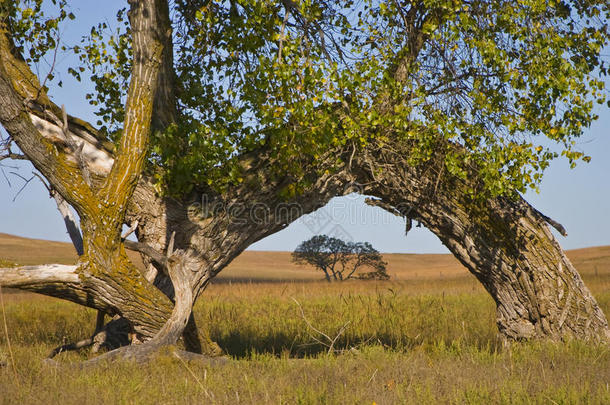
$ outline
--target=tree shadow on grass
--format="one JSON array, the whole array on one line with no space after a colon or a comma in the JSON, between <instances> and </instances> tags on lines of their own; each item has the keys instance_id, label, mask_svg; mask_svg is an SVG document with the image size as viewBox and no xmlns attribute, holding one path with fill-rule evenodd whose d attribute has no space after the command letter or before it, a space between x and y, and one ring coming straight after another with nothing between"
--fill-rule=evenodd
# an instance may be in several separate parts
<instances>
[{"instance_id":1,"label":"tree shadow on grass","mask_svg":"<svg viewBox=\"0 0 610 405\"><path fill-rule=\"evenodd\" d=\"M442 337L433 340L417 337L399 337L391 333L377 333L369 335L355 336L339 336L334 343L321 336L297 336L285 333L255 334L240 331L236 329L221 335L212 333L212 338L223 350L228 355L237 359L246 359L258 354L272 355L278 357L301 358L316 357L322 354L332 353L337 354L352 352L356 353L366 347L378 346L391 351L410 351L419 347L434 348L458 352L469 346L478 351L496 352L502 349L501 343L497 339L473 337L467 340L459 340ZM335 340L335 335L329 337Z\"/></svg>"}]
</instances>

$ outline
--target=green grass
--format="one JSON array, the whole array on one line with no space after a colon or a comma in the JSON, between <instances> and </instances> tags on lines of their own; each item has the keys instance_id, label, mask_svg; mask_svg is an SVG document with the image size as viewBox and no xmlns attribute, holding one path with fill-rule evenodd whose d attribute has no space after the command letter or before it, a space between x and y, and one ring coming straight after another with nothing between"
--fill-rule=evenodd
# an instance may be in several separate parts
<instances>
[{"instance_id":1,"label":"green grass","mask_svg":"<svg viewBox=\"0 0 610 405\"><path fill-rule=\"evenodd\" d=\"M232 360L224 364L184 363L168 354L160 354L155 361L145 365L125 363L81 370L77 364L89 355L85 352L60 354L61 367L46 365L41 361L56 345L85 338L94 326L94 311L73 304L32 294L4 294L8 330L15 366L13 371L3 327L0 343L0 362L4 359L8 365L0 368L0 403L125 404L173 403L380 404L403 403L473 403L610 404L610 347L579 342L551 343L535 342L504 347L497 338L494 303L481 289L463 281L433 284L356 282L331 285L324 283L285 283L212 285L195 308L198 324L207 330ZM609 313L610 299L606 277L598 277L598 281L587 280L605 312ZM343 330L329 353L329 341L314 328L334 339ZM299 304L309 324L302 317Z\"/></svg>"},{"instance_id":2,"label":"green grass","mask_svg":"<svg viewBox=\"0 0 610 405\"><path fill-rule=\"evenodd\" d=\"M254 303L251 297L228 300L224 297L213 298L198 307L199 323L209 325L212 338L230 355L240 358L252 353L288 354L293 357L309 356L328 351L329 340L325 335L333 339L339 335L334 346L338 350L346 350L372 344L403 351L422 345L457 342L478 347L495 344L494 313L491 299L482 294L473 295L437 296L415 296L401 295L390 292L378 292L374 295L356 294L346 294L338 296L324 296L262 297ZM302 308L305 318L301 314L299 304Z\"/></svg>"}]
</instances>

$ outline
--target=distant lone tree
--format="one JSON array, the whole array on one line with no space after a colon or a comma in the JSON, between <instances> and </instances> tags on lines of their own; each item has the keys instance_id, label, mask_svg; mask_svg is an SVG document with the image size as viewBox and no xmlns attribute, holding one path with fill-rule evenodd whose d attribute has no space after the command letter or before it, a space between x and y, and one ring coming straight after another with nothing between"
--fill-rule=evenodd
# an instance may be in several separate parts
<instances>
[{"instance_id":1,"label":"distant lone tree","mask_svg":"<svg viewBox=\"0 0 610 405\"><path fill-rule=\"evenodd\" d=\"M317 235L301 243L292 254L292 261L299 264L309 264L324 272L327 281L343 281L351 278L384 280L389 279L386 269L387 263L383 261L380 253L367 242L346 242L340 239L324 235ZM371 270L367 272L358 271L363 269Z\"/></svg>"}]
</instances>

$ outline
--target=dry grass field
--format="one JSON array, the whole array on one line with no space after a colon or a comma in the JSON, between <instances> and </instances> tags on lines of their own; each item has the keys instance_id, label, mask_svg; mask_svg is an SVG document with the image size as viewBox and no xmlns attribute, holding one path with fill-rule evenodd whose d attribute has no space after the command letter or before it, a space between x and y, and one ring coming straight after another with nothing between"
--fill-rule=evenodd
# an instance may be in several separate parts
<instances>
[{"instance_id":1,"label":"dry grass field","mask_svg":"<svg viewBox=\"0 0 610 405\"><path fill-rule=\"evenodd\" d=\"M0 404L76 403L171 404L191 403L254 404L336 404L469 403L610 404L610 347L576 341L557 343L530 342L504 346L497 338L493 301L470 274L450 255L384 255L392 279L384 282L358 281L327 283L312 269L292 264L287 252L245 252L210 286L194 308L199 327L207 329L229 358L224 364L184 363L167 354L160 354L156 361L143 365L122 363L81 370L77 364L89 356L88 352L60 354L60 366L46 365L42 360L56 345L85 338L93 327L95 316L93 310L34 294L6 291L3 295L6 329L0 324L0 361L8 364L0 369ZM71 263L75 258L71 245L26 239L0 234L0 260L25 264L50 262ZM597 247L567 252L606 314L610 314L610 247ZM325 335L336 340L333 345Z\"/></svg>"}]
</instances>

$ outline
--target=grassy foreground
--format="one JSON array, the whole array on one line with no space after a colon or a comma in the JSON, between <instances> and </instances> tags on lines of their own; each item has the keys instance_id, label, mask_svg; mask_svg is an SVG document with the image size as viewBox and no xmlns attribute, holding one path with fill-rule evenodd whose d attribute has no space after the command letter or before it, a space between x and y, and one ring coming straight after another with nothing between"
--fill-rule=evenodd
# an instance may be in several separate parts
<instances>
[{"instance_id":1,"label":"grassy foreground","mask_svg":"<svg viewBox=\"0 0 610 405\"><path fill-rule=\"evenodd\" d=\"M41 360L58 344L83 339L94 325L94 311L71 304L33 294L3 293L3 299L15 370L3 331L0 341L0 358L9 364L0 369L0 402L5 404L22 403L100 404L203 403L349 404L432 403L562 403L610 404L610 347L586 344L582 342L517 344L506 348L496 338L493 301L470 277L460 277L450 280L430 280L406 282L350 282L332 285L322 282L233 283L212 285L196 308L198 324L209 329L212 336L232 359L224 364L184 363L168 354L161 354L156 361L146 365L120 364L82 370L76 366L88 353L60 354L62 367L46 366ZM607 314L610 310L610 274L596 275L585 279Z\"/></svg>"},{"instance_id":2,"label":"grassy foreground","mask_svg":"<svg viewBox=\"0 0 610 405\"><path fill-rule=\"evenodd\" d=\"M315 280L320 276L290 263L287 253L245 252L209 287L195 307L197 321L225 351L230 360L223 364L184 363L167 353L159 355L156 361L143 365L126 363L81 370L77 365L90 354L86 352L59 354L60 367L50 366L42 361L55 346L89 337L95 321L94 310L35 294L3 291L4 313L0 313L0 365L0 404L171 404L175 403L212 404L318 404L471 403L610 404L610 346L580 342L515 344L505 348L497 338L494 303L476 280L449 255L387 255L392 282L354 282L331 284ZM0 235L0 258L23 264L50 262L69 263L75 261L71 245ZM606 314L610 316L610 246L567 252Z\"/></svg>"}]
</instances>

